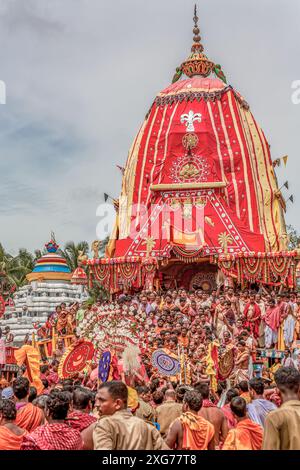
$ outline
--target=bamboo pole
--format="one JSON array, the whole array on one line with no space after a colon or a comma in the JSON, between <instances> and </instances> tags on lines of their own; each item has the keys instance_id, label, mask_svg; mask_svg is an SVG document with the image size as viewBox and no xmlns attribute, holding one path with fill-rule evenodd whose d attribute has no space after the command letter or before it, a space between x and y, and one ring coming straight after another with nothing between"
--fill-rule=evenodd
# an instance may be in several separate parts
<instances>
[{"instance_id":1,"label":"bamboo pole","mask_svg":"<svg viewBox=\"0 0 300 470\"><path fill-rule=\"evenodd\" d=\"M180 347L178 343L177 348L178 359L180 366L180 386L182 383L182 377L181 362Z\"/></svg>"},{"instance_id":2,"label":"bamboo pole","mask_svg":"<svg viewBox=\"0 0 300 470\"><path fill-rule=\"evenodd\" d=\"M52 330L52 358L54 353L54 352L56 348L56 344L55 329L53 325Z\"/></svg>"},{"instance_id":3,"label":"bamboo pole","mask_svg":"<svg viewBox=\"0 0 300 470\"><path fill-rule=\"evenodd\" d=\"M182 345L183 364L184 374L184 384L188 383L187 382L186 369L185 356L184 352L184 348Z\"/></svg>"}]
</instances>

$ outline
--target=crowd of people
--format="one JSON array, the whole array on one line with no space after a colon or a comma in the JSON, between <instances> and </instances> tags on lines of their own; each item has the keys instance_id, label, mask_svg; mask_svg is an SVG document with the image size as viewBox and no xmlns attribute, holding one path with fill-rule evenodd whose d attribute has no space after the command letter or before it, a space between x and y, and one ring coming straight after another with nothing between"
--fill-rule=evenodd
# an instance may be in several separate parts
<instances>
[{"instance_id":1,"label":"crowd of people","mask_svg":"<svg viewBox=\"0 0 300 470\"><path fill-rule=\"evenodd\" d=\"M8 384L3 378L0 383L0 449L40 450L105 450L161 449L220 450L300 449L300 439L295 430L300 428L300 380L298 348L300 337L300 295L295 293L253 292L249 291L235 292L231 287L209 293L199 290L191 292L181 289L159 293L143 291L137 295L122 294L114 303L136 319L140 351L140 370L130 377L121 365L116 368L111 381L102 383L96 378L79 372L68 379L60 379L58 373L60 344L52 358L41 365L40 374L44 389L39 395L26 377L21 375ZM171 377L155 366L151 355L159 349L181 363L181 371ZM78 308L70 321L60 322L61 333L68 323L68 334L72 325L75 337L82 317L75 319ZM93 310L112 304L108 301L98 301Z\"/></svg>"}]
</instances>

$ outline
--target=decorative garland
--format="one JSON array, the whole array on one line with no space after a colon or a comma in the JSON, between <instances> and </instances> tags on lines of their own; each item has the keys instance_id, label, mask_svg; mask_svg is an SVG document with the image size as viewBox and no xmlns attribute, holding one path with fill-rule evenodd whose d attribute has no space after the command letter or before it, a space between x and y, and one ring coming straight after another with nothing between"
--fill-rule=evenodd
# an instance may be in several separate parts
<instances>
[{"instance_id":1,"label":"decorative garland","mask_svg":"<svg viewBox=\"0 0 300 470\"><path fill-rule=\"evenodd\" d=\"M294 251L272 252L241 252L233 254L229 254L211 255L210 262L217 265L222 272L227 276L237 279L238 283L243 285L247 282L260 283L275 286L285 285L291 288L295 286L296 278L296 264L294 260L298 253ZM91 286L94 278L112 293L120 292L125 288L134 288L138 289L146 285L149 290L153 289L158 267L158 262L157 258L127 257L121 258L105 258L97 260L88 260L89 270L89 284ZM201 260L202 248L192 250L188 250L176 245L172 245L172 251L175 257L186 263L198 262Z\"/></svg>"},{"instance_id":2,"label":"decorative garland","mask_svg":"<svg viewBox=\"0 0 300 470\"><path fill-rule=\"evenodd\" d=\"M96 279L98 281L108 290L110 287L111 271L111 267L108 265L93 265L95 266L90 266L90 276L91 282L93 281L92 277Z\"/></svg>"},{"instance_id":3,"label":"decorative garland","mask_svg":"<svg viewBox=\"0 0 300 470\"><path fill-rule=\"evenodd\" d=\"M189 263L191 262L195 262L200 260L200 255L202 251L202 247L199 249L192 250L188 250L176 245L173 245L172 249L175 256L182 261Z\"/></svg>"},{"instance_id":4,"label":"decorative garland","mask_svg":"<svg viewBox=\"0 0 300 470\"><path fill-rule=\"evenodd\" d=\"M104 287L112 293L115 293L121 291L125 288L141 288L146 282L149 289L152 289L155 275L157 270L158 262L156 258L123 257L125 258L93 260L88 261L99 261L99 263L89 263L89 285L91 285L94 279L101 283Z\"/></svg>"},{"instance_id":5,"label":"decorative garland","mask_svg":"<svg viewBox=\"0 0 300 470\"><path fill-rule=\"evenodd\" d=\"M119 264L118 268L118 272L119 272L121 278L126 281L133 281L136 277L139 265L138 264L130 263L126 263L122 264Z\"/></svg>"},{"instance_id":6,"label":"decorative garland","mask_svg":"<svg viewBox=\"0 0 300 470\"><path fill-rule=\"evenodd\" d=\"M211 263L217 264L219 268L226 276L235 277L240 284L244 285L245 281L256 283L260 283L275 286L285 285L291 288L295 286L295 272L296 266L294 260L298 253L295 250L290 252L262 253L251 252L217 256L217 255L211 257Z\"/></svg>"},{"instance_id":7,"label":"decorative garland","mask_svg":"<svg viewBox=\"0 0 300 470\"><path fill-rule=\"evenodd\" d=\"M211 101L220 100L224 94L231 90L238 101L247 111L249 109L249 105L241 95L237 92L230 86L228 86L223 89L218 91L212 92L201 91L197 92L190 91L188 92L182 92L175 94L159 95L155 98L154 103L158 106L172 105L174 103L186 101L186 102L190 101L191 102L195 100L200 101L203 99L205 101Z\"/></svg>"}]
</instances>

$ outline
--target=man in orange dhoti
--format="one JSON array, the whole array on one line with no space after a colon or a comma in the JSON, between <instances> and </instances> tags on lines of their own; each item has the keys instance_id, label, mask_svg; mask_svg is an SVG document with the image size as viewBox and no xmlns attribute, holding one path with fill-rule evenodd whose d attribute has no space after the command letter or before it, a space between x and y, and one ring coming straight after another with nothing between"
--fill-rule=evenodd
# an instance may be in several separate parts
<instances>
[{"instance_id":1,"label":"man in orange dhoti","mask_svg":"<svg viewBox=\"0 0 300 470\"><path fill-rule=\"evenodd\" d=\"M214 426L202 417L198 415L202 405L202 396L196 391L185 392L183 406L183 414L173 422L170 428L166 439L166 443L171 449L184 450L212 450L215 448L214 443L214 435L215 433Z\"/></svg>"},{"instance_id":2,"label":"man in orange dhoti","mask_svg":"<svg viewBox=\"0 0 300 470\"><path fill-rule=\"evenodd\" d=\"M16 407L17 411L16 422L17 426L27 430L28 432L32 432L34 430L44 422L44 414L42 410L28 402L29 390L30 385L28 379L24 377L19 377L14 380L13 384L13 388L14 394L16 401Z\"/></svg>"},{"instance_id":3,"label":"man in orange dhoti","mask_svg":"<svg viewBox=\"0 0 300 470\"><path fill-rule=\"evenodd\" d=\"M222 450L261 450L263 437L263 428L249 419L246 413L247 405L245 400L240 397L234 397L231 402L230 407L237 421L237 424L235 428L230 430L224 443Z\"/></svg>"},{"instance_id":4,"label":"man in orange dhoti","mask_svg":"<svg viewBox=\"0 0 300 470\"><path fill-rule=\"evenodd\" d=\"M15 403L11 400L8 399L0 401L0 450L20 450L20 446L23 440L23 437L27 434L26 430L22 429L15 424L16 414L16 408Z\"/></svg>"}]
</instances>

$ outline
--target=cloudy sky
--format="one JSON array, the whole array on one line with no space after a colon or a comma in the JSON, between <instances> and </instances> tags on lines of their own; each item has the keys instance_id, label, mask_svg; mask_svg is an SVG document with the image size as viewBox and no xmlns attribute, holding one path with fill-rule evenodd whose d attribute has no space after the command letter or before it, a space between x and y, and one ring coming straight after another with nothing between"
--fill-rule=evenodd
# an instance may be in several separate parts
<instances>
[{"instance_id":1,"label":"cloudy sky","mask_svg":"<svg viewBox=\"0 0 300 470\"><path fill-rule=\"evenodd\" d=\"M53 229L59 242L86 240L90 242L96 238L97 206L103 202L103 192L118 196L122 178L116 164L124 165L131 142L156 94L170 83L175 68L187 57L192 41L192 21L194 0L115 0L111 2L98 0L0 0L0 79L7 84L7 104L0 106L0 242L14 254L19 247L41 248ZM292 102L292 83L300 78L299 52L300 48L299 30L300 0L211 0L198 2L201 32L206 53L214 62L222 64L228 80L248 101L257 120L264 130L270 143L273 159L288 154L288 165L277 172L280 183L289 180L290 188L284 195L294 194L295 205L288 204L287 221L300 230L300 158L299 153L300 125L300 105Z\"/></svg>"}]
</instances>

